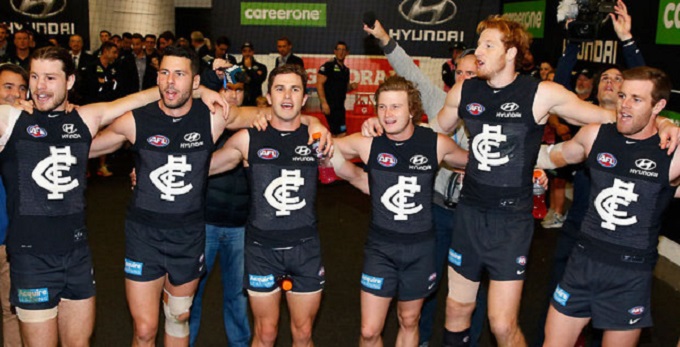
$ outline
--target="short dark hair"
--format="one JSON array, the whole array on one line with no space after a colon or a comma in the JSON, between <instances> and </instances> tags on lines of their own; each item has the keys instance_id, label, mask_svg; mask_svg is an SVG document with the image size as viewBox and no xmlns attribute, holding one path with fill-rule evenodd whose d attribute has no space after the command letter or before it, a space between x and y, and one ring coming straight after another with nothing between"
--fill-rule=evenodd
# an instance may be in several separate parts
<instances>
[{"instance_id":1,"label":"short dark hair","mask_svg":"<svg viewBox=\"0 0 680 347\"><path fill-rule=\"evenodd\" d=\"M412 82L399 75L395 75L387 78L378 88L375 93L375 102L377 103L382 92L393 91L406 91L408 98L408 106L410 114L414 119L419 120L424 113L422 103L420 91L416 87L416 85Z\"/></svg>"},{"instance_id":2,"label":"short dark hair","mask_svg":"<svg viewBox=\"0 0 680 347\"><path fill-rule=\"evenodd\" d=\"M133 39L138 39L142 41L144 41L144 37L140 34L139 33L135 33L130 37Z\"/></svg>"},{"instance_id":3,"label":"short dark hair","mask_svg":"<svg viewBox=\"0 0 680 347\"><path fill-rule=\"evenodd\" d=\"M74 75L76 71L76 68L72 58L68 51L64 48L51 46L47 46L36 50L32 54L30 59L31 63L36 60L42 60L61 61L63 70L67 78L71 75Z\"/></svg>"},{"instance_id":4,"label":"short dark hair","mask_svg":"<svg viewBox=\"0 0 680 347\"><path fill-rule=\"evenodd\" d=\"M101 30L100 32L100 36L102 33L106 33L110 36L111 36L111 32L110 32L107 30Z\"/></svg>"},{"instance_id":5,"label":"short dark hair","mask_svg":"<svg viewBox=\"0 0 680 347\"><path fill-rule=\"evenodd\" d=\"M287 44L291 45L292 43L292 41L286 36L285 36L278 38L277 41L286 41L287 43Z\"/></svg>"},{"instance_id":6,"label":"short dark hair","mask_svg":"<svg viewBox=\"0 0 680 347\"><path fill-rule=\"evenodd\" d=\"M165 31L159 35L159 39L161 39L170 40L174 42L176 39L175 35L170 31Z\"/></svg>"},{"instance_id":7,"label":"short dark hair","mask_svg":"<svg viewBox=\"0 0 680 347\"><path fill-rule=\"evenodd\" d=\"M27 71L20 66L15 64L9 63L3 63L1 64L0 65L0 74L5 71L9 71L20 75L26 84L28 84L29 75Z\"/></svg>"},{"instance_id":8,"label":"short dark hair","mask_svg":"<svg viewBox=\"0 0 680 347\"><path fill-rule=\"evenodd\" d=\"M218 36L215 41L215 45L219 45L224 44L228 46L229 47L231 47L231 43L230 39L226 36Z\"/></svg>"},{"instance_id":9,"label":"short dark hair","mask_svg":"<svg viewBox=\"0 0 680 347\"><path fill-rule=\"evenodd\" d=\"M664 98L666 101L670 100L672 85L671 80L665 72L659 69L647 66L640 66L623 71L623 75L624 81L632 80L641 81L650 81L654 85L651 93L652 99L652 106Z\"/></svg>"},{"instance_id":10,"label":"short dark hair","mask_svg":"<svg viewBox=\"0 0 680 347\"><path fill-rule=\"evenodd\" d=\"M145 41L148 38L153 38L154 42L157 38L157 36L153 34L146 34L144 37Z\"/></svg>"},{"instance_id":11,"label":"short dark hair","mask_svg":"<svg viewBox=\"0 0 680 347\"><path fill-rule=\"evenodd\" d=\"M118 38L119 40L122 39L120 35L116 34L110 37L111 40L115 38Z\"/></svg>"},{"instance_id":12,"label":"short dark hair","mask_svg":"<svg viewBox=\"0 0 680 347\"><path fill-rule=\"evenodd\" d=\"M103 43L102 44L100 48L100 52L108 51L113 48L116 48L117 50L118 46L113 42L111 41L107 41Z\"/></svg>"},{"instance_id":13,"label":"short dark hair","mask_svg":"<svg viewBox=\"0 0 680 347\"><path fill-rule=\"evenodd\" d=\"M296 64L286 64L277 67L270 72L268 79L268 91L272 91L271 90L274 80L277 75L285 74L289 74L291 73L296 74L301 77L302 82L303 86L303 91L306 95L307 80L307 76L305 70L300 66Z\"/></svg>"},{"instance_id":14,"label":"short dark hair","mask_svg":"<svg viewBox=\"0 0 680 347\"><path fill-rule=\"evenodd\" d=\"M129 32L125 32L122 34L122 38L125 39L132 39L133 35Z\"/></svg>"},{"instance_id":15,"label":"short dark hair","mask_svg":"<svg viewBox=\"0 0 680 347\"><path fill-rule=\"evenodd\" d=\"M191 68L192 76L199 74L200 65L200 61L198 56L196 52L192 49L188 49L178 46L170 45L165 48L163 52L163 58L170 56L179 57L189 59L191 63Z\"/></svg>"},{"instance_id":16,"label":"short dark hair","mask_svg":"<svg viewBox=\"0 0 680 347\"><path fill-rule=\"evenodd\" d=\"M341 41L337 41L334 47L334 49L337 49L337 46L340 45L344 45L347 51L348 50L349 52L349 48L346 42L339 40Z\"/></svg>"}]
</instances>

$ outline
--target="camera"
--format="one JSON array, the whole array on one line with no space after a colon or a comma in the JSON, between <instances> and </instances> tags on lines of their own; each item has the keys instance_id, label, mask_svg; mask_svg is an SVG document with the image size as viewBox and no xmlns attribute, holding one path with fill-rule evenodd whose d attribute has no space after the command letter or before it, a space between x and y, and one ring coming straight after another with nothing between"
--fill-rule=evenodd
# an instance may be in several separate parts
<instances>
[{"instance_id":1,"label":"camera","mask_svg":"<svg viewBox=\"0 0 680 347\"><path fill-rule=\"evenodd\" d=\"M609 14L614 12L615 0L562 0L558 9L558 21L561 18L574 18L575 20L569 24L567 38L572 41L579 42L593 41L598 38L601 29Z\"/></svg>"}]
</instances>

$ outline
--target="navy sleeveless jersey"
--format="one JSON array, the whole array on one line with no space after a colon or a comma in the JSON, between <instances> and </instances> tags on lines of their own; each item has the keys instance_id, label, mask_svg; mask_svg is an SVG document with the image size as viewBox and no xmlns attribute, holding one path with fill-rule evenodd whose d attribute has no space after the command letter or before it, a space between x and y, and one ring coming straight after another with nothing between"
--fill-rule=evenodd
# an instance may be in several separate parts
<instances>
[{"instance_id":1,"label":"navy sleeveless jersey","mask_svg":"<svg viewBox=\"0 0 680 347\"><path fill-rule=\"evenodd\" d=\"M87 244L87 231L85 227L85 204L86 172L89 150L92 139L89 129L76 111L67 114L63 111L47 113L34 110L33 114L22 113L14 126L10 139L0 156L2 161L2 174L7 192L8 214L10 219L7 238L8 253L62 254Z\"/></svg>"},{"instance_id":2,"label":"navy sleeveless jersey","mask_svg":"<svg viewBox=\"0 0 680 347\"><path fill-rule=\"evenodd\" d=\"M643 140L635 140L625 137L618 132L615 124L603 124L600 129L586 162L590 170L591 180L590 203L582 225L582 232L597 243L604 245L604 249L637 254L655 254L662 220L661 216L671 201L676 189L669 184L669 170L672 157L658 147L660 140L658 134Z\"/></svg>"},{"instance_id":3,"label":"navy sleeveless jersey","mask_svg":"<svg viewBox=\"0 0 680 347\"><path fill-rule=\"evenodd\" d=\"M266 130L261 132L254 129L249 129L250 140L248 158L248 175L251 192L251 206L247 228L247 236L263 244L275 246L287 246L297 244L300 239L316 235L316 227L317 223L315 207L317 188L317 160L311 145L307 145L308 137L307 126L301 125L298 129L292 132L279 131L270 126Z\"/></svg>"},{"instance_id":4,"label":"navy sleeveless jersey","mask_svg":"<svg viewBox=\"0 0 680 347\"><path fill-rule=\"evenodd\" d=\"M428 128L416 126L414 133L407 141L399 142L388 139L386 135L374 138L371 145L370 155L365 169L369 174L370 192L372 203L372 211L371 228L383 235L419 234L431 231L433 227L432 212L431 207L433 196L434 179L439 166L437 158L437 134Z\"/></svg>"},{"instance_id":5,"label":"navy sleeveless jersey","mask_svg":"<svg viewBox=\"0 0 680 347\"><path fill-rule=\"evenodd\" d=\"M158 102L154 102L133 111L136 127L136 142L131 148L134 154L137 182L128 211L128 218L137 222L158 227L174 227L204 222L204 207L205 191L211 154L214 147L211 130L211 117L207 106L200 102L193 102L190 111L185 115L179 118L166 115L160 108Z\"/></svg>"},{"instance_id":6,"label":"navy sleeveless jersey","mask_svg":"<svg viewBox=\"0 0 680 347\"><path fill-rule=\"evenodd\" d=\"M463 119L470 133L470 155L461 195L461 202L474 206L497 210L530 212L532 208L532 175L540 145L544 127L536 123L533 113L533 104L539 81L531 77L518 75L512 83L501 89L493 89L483 80L476 78L466 80L463 86L458 115Z\"/></svg>"}]
</instances>

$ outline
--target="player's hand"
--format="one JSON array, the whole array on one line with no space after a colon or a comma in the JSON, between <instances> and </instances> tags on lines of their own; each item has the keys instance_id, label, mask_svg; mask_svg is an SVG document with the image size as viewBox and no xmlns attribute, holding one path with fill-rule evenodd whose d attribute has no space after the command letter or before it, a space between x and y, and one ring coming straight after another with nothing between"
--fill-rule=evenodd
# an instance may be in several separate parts
<instances>
[{"instance_id":1,"label":"player's hand","mask_svg":"<svg viewBox=\"0 0 680 347\"><path fill-rule=\"evenodd\" d=\"M365 120L362 125L361 130L363 137L374 137L381 136L383 132L383 129L379 122L377 117L372 117Z\"/></svg>"},{"instance_id":2,"label":"player's hand","mask_svg":"<svg viewBox=\"0 0 680 347\"><path fill-rule=\"evenodd\" d=\"M612 21L613 27L618 37L622 41L624 41L632 38L631 30L632 24L632 19L627 10L626 6L622 0L618 0L616 5L614 7L614 13L610 13L609 15Z\"/></svg>"},{"instance_id":3,"label":"player's hand","mask_svg":"<svg viewBox=\"0 0 680 347\"><path fill-rule=\"evenodd\" d=\"M381 46L386 46L389 41L389 36L386 31L382 26L379 20L376 20L375 23L374 28L371 28L365 24L363 26L363 30L367 33L372 35L379 41Z\"/></svg>"},{"instance_id":4,"label":"player's hand","mask_svg":"<svg viewBox=\"0 0 680 347\"><path fill-rule=\"evenodd\" d=\"M323 151L323 156L331 157L333 153L332 149L333 143L332 135L328 129L319 122L310 122L308 129L309 135L308 146L314 142L313 134L318 133L322 134L319 140L319 146Z\"/></svg>"},{"instance_id":5,"label":"player's hand","mask_svg":"<svg viewBox=\"0 0 680 347\"><path fill-rule=\"evenodd\" d=\"M325 101L321 103L321 107L322 111L326 116L330 115L330 108L327 102L325 102Z\"/></svg>"},{"instance_id":6,"label":"player's hand","mask_svg":"<svg viewBox=\"0 0 680 347\"><path fill-rule=\"evenodd\" d=\"M255 128L259 131L263 131L267 128L269 123L272 119L271 108L258 108L258 113L256 118L250 126Z\"/></svg>"},{"instance_id":7,"label":"player's hand","mask_svg":"<svg viewBox=\"0 0 680 347\"><path fill-rule=\"evenodd\" d=\"M548 178L544 170L540 169L534 169L534 178L535 182L542 186L545 190L548 190Z\"/></svg>"},{"instance_id":8,"label":"player's hand","mask_svg":"<svg viewBox=\"0 0 680 347\"><path fill-rule=\"evenodd\" d=\"M16 99L14 104L12 105L13 107L26 112L29 114L33 113L34 106L32 101L17 99Z\"/></svg>"},{"instance_id":9,"label":"player's hand","mask_svg":"<svg viewBox=\"0 0 680 347\"><path fill-rule=\"evenodd\" d=\"M225 112L222 114L225 119L228 117L229 106L226 100L217 92L211 90L202 86L200 86L198 90L200 94L201 99L209 109L211 113ZM221 111L217 111L216 105L222 107Z\"/></svg>"},{"instance_id":10,"label":"player's hand","mask_svg":"<svg viewBox=\"0 0 680 347\"><path fill-rule=\"evenodd\" d=\"M134 190L135 187L137 182L136 181L136 173L135 168L133 168L130 173L129 175L131 182L131 190Z\"/></svg>"},{"instance_id":11,"label":"player's hand","mask_svg":"<svg viewBox=\"0 0 680 347\"><path fill-rule=\"evenodd\" d=\"M667 149L667 154L670 155L674 152L678 145L680 136L680 127L676 126L670 119L664 118L658 125L658 130L659 136L661 140L660 147L663 149Z\"/></svg>"}]
</instances>

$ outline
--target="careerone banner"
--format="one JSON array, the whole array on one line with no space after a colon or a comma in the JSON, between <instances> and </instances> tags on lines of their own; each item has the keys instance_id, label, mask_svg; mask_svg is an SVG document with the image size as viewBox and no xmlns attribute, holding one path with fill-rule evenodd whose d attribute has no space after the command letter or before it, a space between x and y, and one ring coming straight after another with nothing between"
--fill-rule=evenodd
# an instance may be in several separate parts
<instances>
[{"instance_id":1,"label":"careerone banner","mask_svg":"<svg viewBox=\"0 0 680 347\"><path fill-rule=\"evenodd\" d=\"M292 40L294 53L319 54L332 54L335 43L339 40L346 41L353 55L382 54L373 39L369 39L362 29L364 13L373 12L394 39L410 53L417 56L449 57L448 47L453 41L463 42L468 46L473 46L477 39L475 31L478 22L492 14L500 13L500 0L383 0L299 1L213 1L212 30L213 36L228 35L236 52L244 41L249 41L254 44L256 54L276 53L276 39L285 35Z\"/></svg>"},{"instance_id":2,"label":"careerone banner","mask_svg":"<svg viewBox=\"0 0 680 347\"><path fill-rule=\"evenodd\" d=\"M0 21L9 25L10 34L22 29L28 29L39 35L36 40L45 40L49 37L55 37L63 47L68 47L68 40L70 36L77 33L82 36L85 44L89 43L89 13L87 0L1 0L0 5Z\"/></svg>"}]
</instances>

